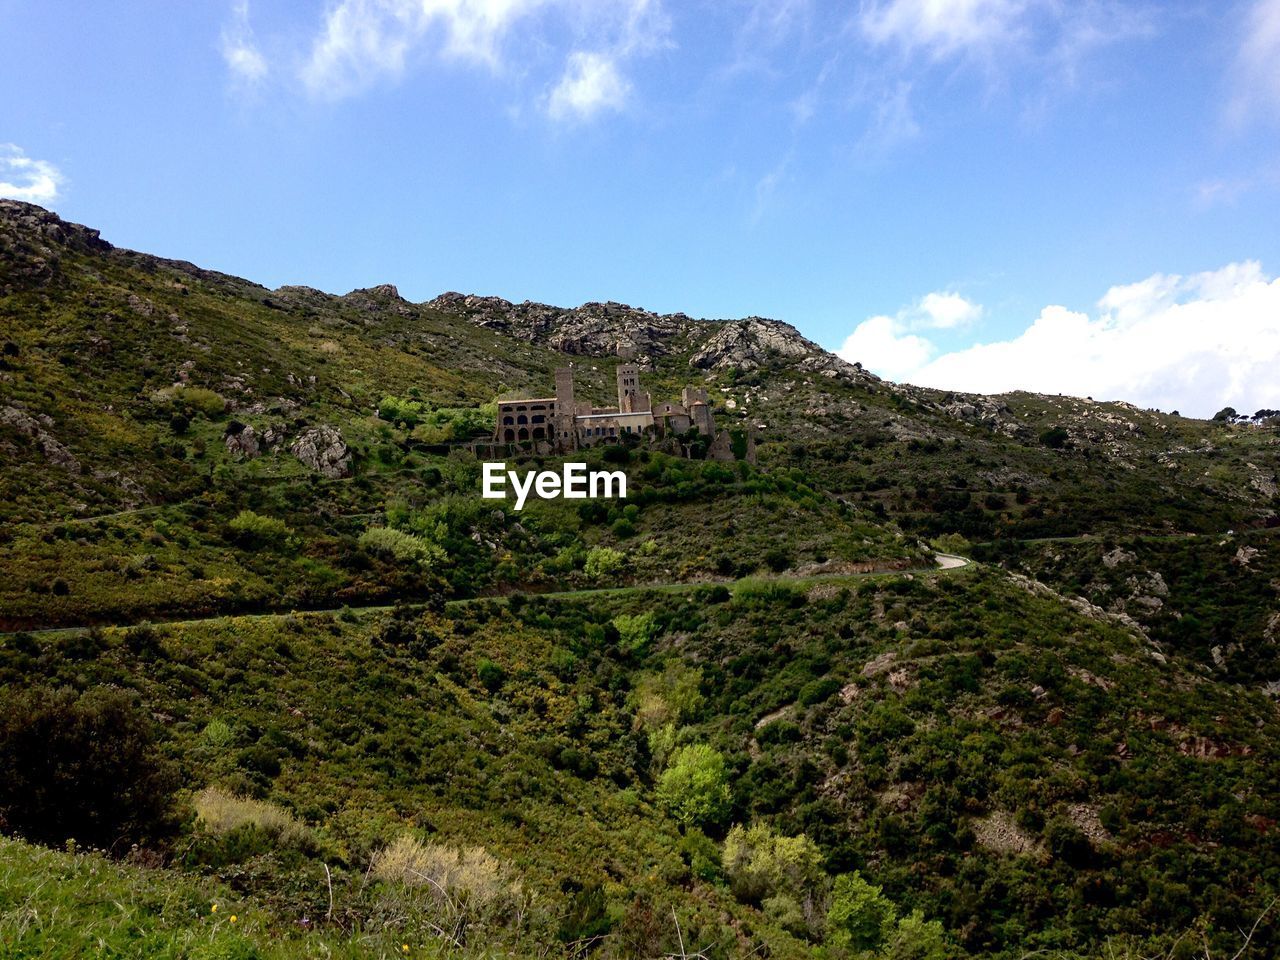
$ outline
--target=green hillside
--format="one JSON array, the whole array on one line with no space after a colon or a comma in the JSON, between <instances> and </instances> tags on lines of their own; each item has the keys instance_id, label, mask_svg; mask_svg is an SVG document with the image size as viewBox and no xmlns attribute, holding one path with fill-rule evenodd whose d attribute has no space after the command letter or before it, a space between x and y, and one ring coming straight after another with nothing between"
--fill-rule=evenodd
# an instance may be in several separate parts
<instances>
[{"instance_id":1,"label":"green hillside","mask_svg":"<svg viewBox=\"0 0 1280 960\"><path fill-rule=\"evenodd\" d=\"M1011 958L1270 957L1280 950L1277 743L1280 438L1273 423L1210 422L1081 398L953 395L881 381L770 320L705 321L602 303L567 309L451 295L412 305L387 286L335 296L296 286L276 290L110 245L34 206L0 200L0 834L0 954L6 957L640 957ZM572 360L580 394L605 402L619 345L638 352L646 387L664 399L690 383L708 390L719 426L756 437L757 460L711 461L648 442L595 448L579 458L629 476L627 501L536 501L523 510L479 497L480 462L468 443L488 434L497 397L547 393L555 367ZM520 466L556 467L562 458L524 455ZM940 569L936 551L978 561Z\"/></svg>"}]
</instances>

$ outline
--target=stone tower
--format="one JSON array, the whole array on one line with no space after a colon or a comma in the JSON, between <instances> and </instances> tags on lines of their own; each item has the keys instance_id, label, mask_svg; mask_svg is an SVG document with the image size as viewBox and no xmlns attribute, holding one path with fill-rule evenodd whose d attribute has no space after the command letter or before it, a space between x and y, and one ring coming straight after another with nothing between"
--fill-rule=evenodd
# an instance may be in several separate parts
<instances>
[{"instance_id":1,"label":"stone tower","mask_svg":"<svg viewBox=\"0 0 1280 960\"><path fill-rule=\"evenodd\" d=\"M638 365L631 362L618 363L616 371L618 398L618 410L622 413L648 412L651 408L650 396L640 390Z\"/></svg>"},{"instance_id":2,"label":"stone tower","mask_svg":"<svg viewBox=\"0 0 1280 960\"><path fill-rule=\"evenodd\" d=\"M574 393L573 368L571 364L565 367L558 367L555 372L555 390L556 400L553 424L556 444L566 450L576 449L577 437L575 417L577 411Z\"/></svg>"}]
</instances>

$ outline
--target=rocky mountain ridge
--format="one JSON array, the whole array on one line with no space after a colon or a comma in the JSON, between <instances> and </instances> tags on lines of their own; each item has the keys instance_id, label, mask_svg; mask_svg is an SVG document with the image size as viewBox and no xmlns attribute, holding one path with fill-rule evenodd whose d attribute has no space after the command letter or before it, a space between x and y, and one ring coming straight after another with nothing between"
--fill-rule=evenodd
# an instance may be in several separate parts
<instances>
[{"instance_id":1,"label":"rocky mountain ridge","mask_svg":"<svg viewBox=\"0 0 1280 960\"><path fill-rule=\"evenodd\" d=\"M570 309L531 301L515 303L499 297L447 292L424 304L429 308L465 317L472 323L569 354L599 356L630 354L643 364L687 352L689 365L697 369L754 371L774 360L789 361L803 372L863 382L879 382L879 378L829 352L802 335L795 327L782 321L755 316L734 320L695 319L684 313L662 314L616 302L589 302Z\"/></svg>"}]
</instances>

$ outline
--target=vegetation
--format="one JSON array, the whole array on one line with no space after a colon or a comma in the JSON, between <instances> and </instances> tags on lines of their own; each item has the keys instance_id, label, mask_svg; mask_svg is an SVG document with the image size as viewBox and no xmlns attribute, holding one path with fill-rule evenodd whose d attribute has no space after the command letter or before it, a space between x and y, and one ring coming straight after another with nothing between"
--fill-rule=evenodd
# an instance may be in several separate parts
<instances>
[{"instance_id":1,"label":"vegetation","mask_svg":"<svg viewBox=\"0 0 1280 960\"><path fill-rule=\"evenodd\" d=\"M274 291L177 263L18 230L0 211L5 337L0 379L0 951L7 956L308 957L748 957L896 960L1268 957L1280 950L1280 793L1277 789L1277 472L1275 411L1202 421L1065 397L972 398L815 371L780 355L709 371L689 366L703 328L691 326L655 349L645 380L668 394L692 379L707 388L741 458L754 434L759 463L705 461L706 437L684 451L644 442L590 449L580 459L628 472L628 501L532 501L520 512L476 495L494 396L544 389L561 354L446 309L405 303L383 288L335 297L298 287ZM313 472L290 447L317 424L341 433L350 468ZM581 395L603 401L612 367L580 364ZM938 571L934 549L982 562ZM521 466L555 468L560 458L524 452Z\"/></svg>"}]
</instances>

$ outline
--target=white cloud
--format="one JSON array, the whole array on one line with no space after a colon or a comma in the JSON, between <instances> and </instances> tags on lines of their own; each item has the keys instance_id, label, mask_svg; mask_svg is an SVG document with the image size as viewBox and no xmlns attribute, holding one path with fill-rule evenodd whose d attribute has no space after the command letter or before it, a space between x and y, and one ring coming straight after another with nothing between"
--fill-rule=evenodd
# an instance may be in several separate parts
<instances>
[{"instance_id":1,"label":"white cloud","mask_svg":"<svg viewBox=\"0 0 1280 960\"><path fill-rule=\"evenodd\" d=\"M976 321L983 313L983 307L954 292L932 292L913 304L900 310L894 316L878 315L861 323L838 350L839 355L852 362L858 362L880 374L896 380L908 377L924 366L936 352L935 346L927 339L910 331L934 329L955 329Z\"/></svg>"},{"instance_id":2,"label":"white cloud","mask_svg":"<svg viewBox=\"0 0 1280 960\"><path fill-rule=\"evenodd\" d=\"M547 112L554 119L588 119L604 110L618 110L622 108L631 90L631 85L619 72L616 64L610 56L593 52L576 51L570 55L564 74L548 98Z\"/></svg>"},{"instance_id":3,"label":"white cloud","mask_svg":"<svg viewBox=\"0 0 1280 960\"><path fill-rule=\"evenodd\" d=\"M250 24L248 0L239 0L233 5L231 22L224 28L221 38L221 52L234 79L240 83L255 84L265 79L269 71L268 62L259 50Z\"/></svg>"},{"instance_id":4,"label":"white cloud","mask_svg":"<svg viewBox=\"0 0 1280 960\"><path fill-rule=\"evenodd\" d=\"M1280 0L1255 0L1244 19L1236 65L1236 94L1230 110L1233 118L1240 123L1257 111L1280 106Z\"/></svg>"},{"instance_id":5,"label":"white cloud","mask_svg":"<svg viewBox=\"0 0 1280 960\"><path fill-rule=\"evenodd\" d=\"M520 25L536 23L540 14L556 10L568 20L579 43L594 49L571 51L559 82L544 101L549 114L555 119L579 119L622 106L632 86L620 69L623 61L661 47L671 27L659 0L339 0L329 10L298 75L314 96L338 98L360 91L381 79L400 77L417 57L437 54L502 71L508 67L503 48ZM546 43L533 33L523 39L535 47Z\"/></svg>"},{"instance_id":6,"label":"white cloud","mask_svg":"<svg viewBox=\"0 0 1280 960\"><path fill-rule=\"evenodd\" d=\"M922 51L936 58L972 51L986 50L1017 38L1023 29L1022 19L1030 4L1024 0L880 0L864 7L859 19L860 28L867 39L877 44L892 44L911 52Z\"/></svg>"},{"instance_id":7,"label":"white cloud","mask_svg":"<svg viewBox=\"0 0 1280 960\"><path fill-rule=\"evenodd\" d=\"M1010 340L978 345L939 356L930 342L905 332L898 322L875 316L859 325L839 352L843 357L894 378L939 388L988 393L1019 389L1128 401L1141 405L1207 417L1227 404L1243 411L1280 405L1280 282L1266 277L1257 262L1248 261L1193 276L1155 275L1138 283L1114 287L1099 300L1095 316L1058 306L1047 306L1027 329Z\"/></svg>"},{"instance_id":8,"label":"white cloud","mask_svg":"<svg viewBox=\"0 0 1280 960\"><path fill-rule=\"evenodd\" d=\"M894 380L904 380L914 375L935 352L932 344L922 337L905 332L900 322L894 317L880 314L859 324L837 352L839 356L851 362L859 362L876 373Z\"/></svg>"},{"instance_id":9,"label":"white cloud","mask_svg":"<svg viewBox=\"0 0 1280 960\"><path fill-rule=\"evenodd\" d=\"M47 161L29 158L21 148L14 144L0 144L0 197L47 205L59 199L59 190L66 180L58 168Z\"/></svg>"},{"instance_id":10,"label":"white cloud","mask_svg":"<svg viewBox=\"0 0 1280 960\"><path fill-rule=\"evenodd\" d=\"M934 292L924 296L919 305L919 313L931 327L942 329L956 328L974 322L982 316L983 308L958 294Z\"/></svg>"}]
</instances>

